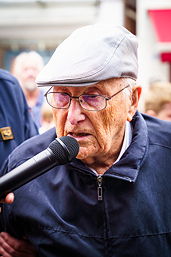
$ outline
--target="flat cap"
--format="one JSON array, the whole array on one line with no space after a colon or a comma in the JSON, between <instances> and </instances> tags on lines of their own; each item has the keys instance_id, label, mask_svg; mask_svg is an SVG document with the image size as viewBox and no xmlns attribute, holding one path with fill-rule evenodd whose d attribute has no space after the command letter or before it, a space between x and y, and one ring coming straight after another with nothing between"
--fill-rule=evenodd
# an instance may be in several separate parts
<instances>
[{"instance_id":1,"label":"flat cap","mask_svg":"<svg viewBox=\"0 0 171 257\"><path fill-rule=\"evenodd\" d=\"M105 79L127 77L136 80L137 78L138 67L137 54L137 41L136 36L123 27L121 26L115 26L98 23L99 24L90 25L80 28L75 31L57 47L57 48L49 61L39 74L36 80L38 86L86 86L93 85Z\"/></svg>"}]
</instances>

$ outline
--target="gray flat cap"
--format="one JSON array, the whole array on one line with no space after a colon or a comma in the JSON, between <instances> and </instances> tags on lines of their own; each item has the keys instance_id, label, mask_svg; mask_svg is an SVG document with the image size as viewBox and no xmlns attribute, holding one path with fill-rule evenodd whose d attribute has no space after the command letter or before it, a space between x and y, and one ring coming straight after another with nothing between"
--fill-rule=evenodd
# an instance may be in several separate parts
<instances>
[{"instance_id":1,"label":"gray flat cap","mask_svg":"<svg viewBox=\"0 0 171 257\"><path fill-rule=\"evenodd\" d=\"M76 30L66 39L58 47L47 64L39 74L36 80L37 86L54 86L52 85L61 86L86 86L95 84L100 81L112 78L116 78L127 77L136 80L138 71L137 56L137 41L136 36L123 27L119 26L104 25L99 23L100 24L89 25Z\"/></svg>"}]
</instances>

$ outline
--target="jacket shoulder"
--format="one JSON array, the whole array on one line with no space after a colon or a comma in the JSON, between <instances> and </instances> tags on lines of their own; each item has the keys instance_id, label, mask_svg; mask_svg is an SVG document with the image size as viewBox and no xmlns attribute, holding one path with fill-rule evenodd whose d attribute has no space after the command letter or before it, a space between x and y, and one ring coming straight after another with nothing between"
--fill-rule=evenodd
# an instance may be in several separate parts
<instances>
[{"instance_id":1,"label":"jacket shoulder","mask_svg":"<svg viewBox=\"0 0 171 257\"><path fill-rule=\"evenodd\" d=\"M0 70L0 80L9 81L13 83L16 83L17 81L17 79L9 72L5 70L1 69Z\"/></svg>"},{"instance_id":2,"label":"jacket shoulder","mask_svg":"<svg viewBox=\"0 0 171 257\"><path fill-rule=\"evenodd\" d=\"M148 131L149 139L150 143L152 143L162 145L167 147L171 147L171 122L169 121L160 120L160 119L144 114L142 114L146 122Z\"/></svg>"}]
</instances>

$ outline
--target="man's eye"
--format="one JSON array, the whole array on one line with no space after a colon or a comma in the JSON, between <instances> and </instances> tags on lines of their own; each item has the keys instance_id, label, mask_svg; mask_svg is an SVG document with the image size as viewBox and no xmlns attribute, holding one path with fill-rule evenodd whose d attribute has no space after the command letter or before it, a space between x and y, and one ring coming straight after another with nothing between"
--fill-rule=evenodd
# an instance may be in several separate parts
<instances>
[{"instance_id":1,"label":"man's eye","mask_svg":"<svg viewBox=\"0 0 171 257\"><path fill-rule=\"evenodd\" d=\"M104 103L104 98L102 96L96 95L87 95L83 96L83 102L89 106L89 107L93 107L93 109L96 108L94 109L99 109Z\"/></svg>"},{"instance_id":2,"label":"man's eye","mask_svg":"<svg viewBox=\"0 0 171 257\"><path fill-rule=\"evenodd\" d=\"M99 96L95 95L83 95L82 97L85 102L93 101L93 102L97 100L98 100Z\"/></svg>"},{"instance_id":3,"label":"man's eye","mask_svg":"<svg viewBox=\"0 0 171 257\"><path fill-rule=\"evenodd\" d=\"M67 94L63 93L58 93L54 94L54 99L56 103L60 106L64 106L64 105L68 104L69 100L69 96Z\"/></svg>"}]
</instances>

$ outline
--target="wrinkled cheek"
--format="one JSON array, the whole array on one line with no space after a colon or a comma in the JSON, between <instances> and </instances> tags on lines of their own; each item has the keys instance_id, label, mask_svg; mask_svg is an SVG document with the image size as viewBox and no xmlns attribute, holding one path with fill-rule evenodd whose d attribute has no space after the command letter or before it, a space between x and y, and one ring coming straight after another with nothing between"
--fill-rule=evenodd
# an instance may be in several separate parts
<instances>
[{"instance_id":1,"label":"wrinkled cheek","mask_svg":"<svg viewBox=\"0 0 171 257\"><path fill-rule=\"evenodd\" d=\"M53 112L53 117L56 129L56 133L58 137L60 137L64 136L64 131L65 121L63 117L61 117L60 112L59 114L56 110L54 111Z\"/></svg>"},{"instance_id":2,"label":"wrinkled cheek","mask_svg":"<svg viewBox=\"0 0 171 257\"><path fill-rule=\"evenodd\" d=\"M103 149L104 151L104 147L106 147L108 139L109 141L111 140L111 136L115 127L115 123L114 118L112 114L112 109L111 111L108 107L108 111L104 110L102 111L101 116L98 123L96 125L97 138L99 145L100 149Z\"/></svg>"},{"instance_id":3,"label":"wrinkled cheek","mask_svg":"<svg viewBox=\"0 0 171 257\"><path fill-rule=\"evenodd\" d=\"M109 109L102 110L102 114L101 116L102 120L103 128L108 134L110 130L114 125L114 120L116 119L114 110L112 109L114 108L107 108Z\"/></svg>"},{"instance_id":4,"label":"wrinkled cheek","mask_svg":"<svg viewBox=\"0 0 171 257\"><path fill-rule=\"evenodd\" d=\"M113 137L115 136L117 124L118 121L115 119L117 119L116 114L114 110L116 109L114 108L109 108L102 111L101 120L101 124L103 124L100 129L100 125L99 124L98 131L98 137L100 146L100 150L98 151L108 152L111 147L111 145L113 141Z\"/></svg>"}]
</instances>

